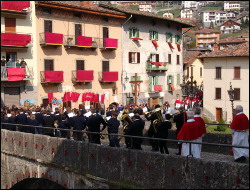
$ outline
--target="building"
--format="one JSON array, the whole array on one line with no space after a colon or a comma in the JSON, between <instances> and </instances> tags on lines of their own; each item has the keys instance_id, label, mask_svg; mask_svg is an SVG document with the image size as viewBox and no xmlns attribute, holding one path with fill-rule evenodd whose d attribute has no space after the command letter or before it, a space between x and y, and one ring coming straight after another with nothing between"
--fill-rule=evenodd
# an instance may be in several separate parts
<instances>
[{"instance_id":1,"label":"building","mask_svg":"<svg viewBox=\"0 0 250 190\"><path fill-rule=\"evenodd\" d=\"M222 39L221 38L218 42L218 46L219 46L218 50L220 50L230 47L234 46L247 42L246 40L237 38L233 36L230 36L230 37ZM215 42L214 46L216 44Z\"/></svg>"},{"instance_id":2,"label":"building","mask_svg":"<svg viewBox=\"0 0 250 190\"><path fill-rule=\"evenodd\" d=\"M193 76L193 81L196 81L196 85L199 86L201 86L203 83L203 65L202 61L197 57L200 56L202 53L200 51L196 51L184 50L183 53L183 75L187 76L187 77L190 81L190 77Z\"/></svg>"},{"instance_id":3,"label":"building","mask_svg":"<svg viewBox=\"0 0 250 190\"><path fill-rule=\"evenodd\" d=\"M85 4L87 2L51 1L36 1L36 10L37 36L39 40L37 41L38 53L38 89L39 95L38 100L38 104L48 105L48 93L53 93L53 97L61 101L64 96L65 92L75 92L81 94L76 102L70 101L64 103L64 106L77 107L82 104L82 93L106 94L104 103L107 107L111 102L119 102L121 98L121 67L122 63L121 56L121 22L126 18L125 14L115 11L109 10L93 5L89 6Z\"/></svg>"},{"instance_id":4,"label":"building","mask_svg":"<svg viewBox=\"0 0 250 190\"><path fill-rule=\"evenodd\" d=\"M152 12L152 5L150 4L140 4L139 7L139 11L150 12Z\"/></svg>"},{"instance_id":5,"label":"building","mask_svg":"<svg viewBox=\"0 0 250 190\"><path fill-rule=\"evenodd\" d=\"M183 64L182 59L182 27L188 27L193 26L188 24L168 18L164 18L151 13L141 12L116 7L112 10L120 11L127 14L127 19L122 26L123 30L122 37L122 49L123 69L122 73L123 95L123 104L134 102L135 94L134 95L136 89L138 93L138 104L147 103L151 106L157 104L162 104L166 101L169 101L170 105L173 106L176 98L182 94L181 91L180 84L182 80ZM140 87L134 85L136 73L138 77L137 80L140 81Z\"/></svg>"},{"instance_id":6,"label":"building","mask_svg":"<svg viewBox=\"0 0 250 190\"><path fill-rule=\"evenodd\" d=\"M181 18L194 18L194 10L187 8L185 8L181 10Z\"/></svg>"},{"instance_id":7,"label":"building","mask_svg":"<svg viewBox=\"0 0 250 190\"><path fill-rule=\"evenodd\" d=\"M192 9L197 9L199 5L199 2L197 1L182 1L182 6L183 8Z\"/></svg>"},{"instance_id":8,"label":"building","mask_svg":"<svg viewBox=\"0 0 250 190\"><path fill-rule=\"evenodd\" d=\"M174 18L174 14L169 12L167 12L163 14L163 17L168 18Z\"/></svg>"},{"instance_id":9,"label":"building","mask_svg":"<svg viewBox=\"0 0 250 190\"><path fill-rule=\"evenodd\" d=\"M242 34L235 36L236 38L241 39L248 41L249 41L249 33L246 33Z\"/></svg>"},{"instance_id":10,"label":"building","mask_svg":"<svg viewBox=\"0 0 250 190\"><path fill-rule=\"evenodd\" d=\"M240 24L232 20L229 20L227 21L220 26L220 30L222 34L234 33L240 31L241 29Z\"/></svg>"},{"instance_id":11,"label":"building","mask_svg":"<svg viewBox=\"0 0 250 190\"><path fill-rule=\"evenodd\" d=\"M207 28L211 26L211 23L212 21L214 26L219 26L224 23L227 19L227 12L223 11L211 10L207 10L202 12L201 11L201 16L203 25L206 29ZM231 19L232 15L233 14L228 14Z\"/></svg>"},{"instance_id":12,"label":"building","mask_svg":"<svg viewBox=\"0 0 250 190\"><path fill-rule=\"evenodd\" d=\"M6 61L7 63L11 57L13 63L7 64L9 68L6 68L6 65L1 65L1 107L5 104L10 106L15 105L17 106L31 104L38 104L37 97L37 85L38 81L37 74L37 62L36 33L35 10L35 6L34 1L1 1L1 56L6 56ZM21 66L16 65L17 58L21 61L23 57L27 64L26 68L16 68Z\"/></svg>"},{"instance_id":13,"label":"building","mask_svg":"<svg viewBox=\"0 0 250 190\"><path fill-rule=\"evenodd\" d=\"M203 76L204 86L204 96L203 113L212 120L219 121L222 119L228 122L232 121L232 109L230 99L227 91L230 89L230 82L235 92L234 95L234 107L237 105L242 105L244 109L244 113L249 117L249 52L249 43L247 42L232 47L217 51L214 51L209 54L203 55L199 57L203 60L204 66L204 72Z\"/></svg>"},{"instance_id":14,"label":"building","mask_svg":"<svg viewBox=\"0 0 250 190\"><path fill-rule=\"evenodd\" d=\"M225 11L240 10L241 8L239 1L224 1L224 11Z\"/></svg>"},{"instance_id":15,"label":"building","mask_svg":"<svg viewBox=\"0 0 250 190\"><path fill-rule=\"evenodd\" d=\"M203 47L207 47L212 48L212 47L214 43L219 41L220 35L220 31L219 31L212 29L204 29L196 31L195 36L196 34L196 46Z\"/></svg>"}]
</instances>

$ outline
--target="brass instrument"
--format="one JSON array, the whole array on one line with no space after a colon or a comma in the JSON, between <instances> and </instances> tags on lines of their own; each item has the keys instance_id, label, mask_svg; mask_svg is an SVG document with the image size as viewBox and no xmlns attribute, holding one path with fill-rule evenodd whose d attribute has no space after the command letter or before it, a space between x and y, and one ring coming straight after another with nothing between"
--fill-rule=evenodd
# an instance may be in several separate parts
<instances>
[{"instance_id":1,"label":"brass instrument","mask_svg":"<svg viewBox=\"0 0 250 190\"><path fill-rule=\"evenodd\" d=\"M153 126L156 134L157 132L157 131L156 127L161 124L164 120L163 116L162 118L161 108L157 108L153 110L145 113L145 117L149 117L153 114L155 113L157 117L157 119L153 120Z\"/></svg>"},{"instance_id":2,"label":"brass instrument","mask_svg":"<svg viewBox=\"0 0 250 190\"><path fill-rule=\"evenodd\" d=\"M122 121L123 126L124 130L128 129L129 124L133 123L132 122L132 120L130 116L129 117L129 113L127 109L124 109L123 111L119 113L118 118L118 119Z\"/></svg>"}]
</instances>

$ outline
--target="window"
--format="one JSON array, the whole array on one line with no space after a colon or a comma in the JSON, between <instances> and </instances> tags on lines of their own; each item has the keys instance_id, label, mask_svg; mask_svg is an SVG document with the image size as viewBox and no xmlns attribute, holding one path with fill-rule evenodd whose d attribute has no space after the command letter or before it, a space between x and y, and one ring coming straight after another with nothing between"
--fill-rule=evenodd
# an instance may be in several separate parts
<instances>
[{"instance_id":1,"label":"window","mask_svg":"<svg viewBox=\"0 0 250 190\"><path fill-rule=\"evenodd\" d=\"M76 60L76 70L84 70L85 68L85 61L83 60Z\"/></svg>"},{"instance_id":2,"label":"window","mask_svg":"<svg viewBox=\"0 0 250 190\"><path fill-rule=\"evenodd\" d=\"M216 67L216 77L214 78L218 79L221 79L221 67Z\"/></svg>"},{"instance_id":3,"label":"window","mask_svg":"<svg viewBox=\"0 0 250 190\"><path fill-rule=\"evenodd\" d=\"M234 88L234 100L240 100L240 88Z\"/></svg>"},{"instance_id":4,"label":"window","mask_svg":"<svg viewBox=\"0 0 250 190\"><path fill-rule=\"evenodd\" d=\"M202 77L202 67L200 67L200 77Z\"/></svg>"},{"instance_id":5,"label":"window","mask_svg":"<svg viewBox=\"0 0 250 190\"><path fill-rule=\"evenodd\" d=\"M171 54L168 54L168 63L171 64Z\"/></svg>"},{"instance_id":6,"label":"window","mask_svg":"<svg viewBox=\"0 0 250 190\"><path fill-rule=\"evenodd\" d=\"M5 32L16 32L16 19L14 18L6 18L5 16L4 20L5 18Z\"/></svg>"},{"instance_id":7,"label":"window","mask_svg":"<svg viewBox=\"0 0 250 190\"><path fill-rule=\"evenodd\" d=\"M129 52L129 63L140 63L140 53L138 52Z\"/></svg>"},{"instance_id":8,"label":"window","mask_svg":"<svg viewBox=\"0 0 250 190\"><path fill-rule=\"evenodd\" d=\"M181 64L180 63L180 55L177 55L177 65Z\"/></svg>"},{"instance_id":9,"label":"window","mask_svg":"<svg viewBox=\"0 0 250 190\"><path fill-rule=\"evenodd\" d=\"M109 72L109 61L102 61L102 71L105 72Z\"/></svg>"},{"instance_id":10,"label":"window","mask_svg":"<svg viewBox=\"0 0 250 190\"><path fill-rule=\"evenodd\" d=\"M52 21L50 20L44 20L44 32L48 32L52 33Z\"/></svg>"},{"instance_id":11,"label":"window","mask_svg":"<svg viewBox=\"0 0 250 190\"><path fill-rule=\"evenodd\" d=\"M129 36L130 38L134 38L139 37L139 29L135 28L130 28L129 31Z\"/></svg>"},{"instance_id":12,"label":"window","mask_svg":"<svg viewBox=\"0 0 250 190\"><path fill-rule=\"evenodd\" d=\"M215 98L216 99L221 99L221 88L216 88L215 91L216 89Z\"/></svg>"},{"instance_id":13,"label":"window","mask_svg":"<svg viewBox=\"0 0 250 190\"><path fill-rule=\"evenodd\" d=\"M152 31L148 32L150 33L150 40L156 40L157 42L158 38L158 32L156 31Z\"/></svg>"},{"instance_id":14,"label":"window","mask_svg":"<svg viewBox=\"0 0 250 190\"><path fill-rule=\"evenodd\" d=\"M168 87L168 91L172 91L172 86L171 88L170 84L174 84L174 76L170 75L169 75L167 79L169 80L167 81Z\"/></svg>"},{"instance_id":15,"label":"window","mask_svg":"<svg viewBox=\"0 0 250 190\"><path fill-rule=\"evenodd\" d=\"M150 57L150 61L153 62L159 62L159 54L151 54Z\"/></svg>"},{"instance_id":16,"label":"window","mask_svg":"<svg viewBox=\"0 0 250 190\"><path fill-rule=\"evenodd\" d=\"M176 44L181 44L181 39L180 35L176 35Z\"/></svg>"},{"instance_id":17,"label":"window","mask_svg":"<svg viewBox=\"0 0 250 190\"><path fill-rule=\"evenodd\" d=\"M187 76L189 79L189 67L187 67Z\"/></svg>"},{"instance_id":18,"label":"window","mask_svg":"<svg viewBox=\"0 0 250 190\"><path fill-rule=\"evenodd\" d=\"M240 79L240 67L234 67L234 79Z\"/></svg>"},{"instance_id":19,"label":"window","mask_svg":"<svg viewBox=\"0 0 250 190\"><path fill-rule=\"evenodd\" d=\"M166 41L172 43L173 40L172 35L171 33L166 33Z\"/></svg>"},{"instance_id":20,"label":"window","mask_svg":"<svg viewBox=\"0 0 250 190\"><path fill-rule=\"evenodd\" d=\"M46 71L54 71L54 62L53 61L55 60L44 60L45 62L44 61L45 67L44 66L45 70Z\"/></svg>"}]
</instances>

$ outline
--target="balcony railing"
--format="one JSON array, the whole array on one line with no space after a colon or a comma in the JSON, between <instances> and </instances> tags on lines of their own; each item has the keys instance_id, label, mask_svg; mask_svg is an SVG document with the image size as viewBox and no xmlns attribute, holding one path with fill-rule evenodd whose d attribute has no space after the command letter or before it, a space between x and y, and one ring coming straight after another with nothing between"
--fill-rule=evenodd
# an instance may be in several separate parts
<instances>
[{"instance_id":1,"label":"balcony railing","mask_svg":"<svg viewBox=\"0 0 250 190\"><path fill-rule=\"evenodd\" d=\"M22 68L19 66L20 67L14 66L1 66L1 81L8 81L8 73L7 68ZM24 71L25 75L23 80L33 80L34 75L33 72L33 68L31 67L26 66L24 69Z\"/></svg>"},{"instance_id":2,"label":"balcony railing","mask_svg":"<svg viewBox=\"0 0 250 190\"><path fill-rule=\"evenodd\" d=\"M40 71L41 84L42 83L62 83L64 81L63 78L63 71Z\"/></svg>"},{"instance_id":3,"label":"balcony railing","mask_svg":"<svg viewBox=\"0 0 250 190\"><path fill-rule=\"evenodd\" d=\"M118 81L118 72L100 72L98 73L99 79L99 81L102 82L113 82Z\"/></svg>"},{"instance_id":4,"label":"balcony railing","mask_svg":"<svg viewBox=\"0 0 250 190\"><path fill-rule=\"evenodd\" d=\"M162 92L163 86L164 85L150 85L148 90L151 94L152 93Z\"/></svg>"},{"instance_id":5,"label":"balcony railing","mask_svg":"<svg viewBox=\"0 0 250 190\"><path fill-rule=\"evenodd\" d=\"M63 44L63 34L56 33L42 32L44 33L40 33L40 40L39 40L41 45L55 45L59 46Z\"/></svg>"},{"instance_id":6,"label":"balcony railing","mask_svg":"<svg viewBox=\"0 0 250 190\"><path fill-rule=\"evenodd\" d=\"M30 1L1 1L1 14L5 13L12 14L12 13L15 14L19 14L26 15L31 12L31 6Z\"/></svg>"},{"instance_id":7,"label":"balcony railing","mask_svg":"<svg viewBox=\"0 0 250 190\"><path fill-rule=\"evenodd\" d=\"M91 37L82 36L68 35L64 35L64 46L67 47L75 47L92 48L97 48L98 46L96 40L95 42L95 38Z\"/></svg>"},{"instance_id":8,"label":"balcony railing","mask_svg":"<svg viewBox=\"0 0 250 190\"><path fill-rule=\"evenodd\" d=\"M72 72L72 82L77 83L86 82L90 82L94 80L94 71L92 70L75 70L73 71Z\"/></svg>"},{"instance_id":9,"label":"balcony railing","mask_svg":"<svg viewBox=\"0 0 250 190\"><path fill-rule=\"evenodd\" d=\"M14 32L2 31L1 34L1 44L2 48L4 46L13 47L17 47L24 48L31 47L33 46L33 42L32 35L30 34L18 33Z\"/></svg>"},{"instance_id":10,"label":"balcony railing","mask_svg":"<svg viewBox=\"0 0 250 190\"><path fill-rule=\"evenodd\" d=\"M146 62L146 71L150 72L151 71L166 71L168 70L168 66L167 62ZM158 66L156 65L161 65L159 64L163 64L162 66Z\"/></svg>"},{"instance_id":11,"label":"balcony railing","mask_svg":"<svg viewBox=\"0 0 250 190\"><path fill-rule=\"evenodd\" d=\"M108 38L96 38L98 45L99 48L104 49L117 49L118 47L118 39Z\"/></svg>"}]
</instances>

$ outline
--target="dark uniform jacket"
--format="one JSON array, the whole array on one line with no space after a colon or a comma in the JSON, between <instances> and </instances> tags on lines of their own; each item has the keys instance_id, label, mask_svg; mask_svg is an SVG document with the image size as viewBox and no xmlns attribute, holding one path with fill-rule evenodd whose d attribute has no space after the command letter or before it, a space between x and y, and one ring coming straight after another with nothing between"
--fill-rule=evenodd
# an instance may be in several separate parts
<instances>
[{"instance_id":1,"label":"dark uniform jacket","mask_svg":"<svg viewBox=\"0 0 250 190\"><path fill-rule=\"evenodd\" d=\"M143 136L143 131L145 124L145 123L142 119L138 119L134 121L130 124L130 125L129 129L128 134L134 136Z\"/></svg>"},{"instance_id":2,"label":"dark uniform jacket","mask_svg":"<svg viewBox=\"0 0 250 190\"><path fill-rule=\"evenodd\" d=\"M117 134L118 133L118 129L120 125L120 121L118 120L116 119L118 118L110 118L107 123L108 129L108 133L116 133Z\"/></svg>"},{"instance_id":3,"label":"dark uniform jacket","mask_svg":"<svg viewBox=\"0 0 250 190\"><path fill-rule=\"evenodd\" d=\"M73 129L76 130L84 130L86 127L86 121L84 117L82 116L76 116L72 118L73 124Z\"/></svg>"},{"instance_id":4,"label":"dark uniform jacket","mask_svg":"<svg viewBox=\"0 0 250 190\"><path fill-rule=\"evenodd\" d=\"M170 121L165 121L161 123L157 128L157 138L167 138L168 136L168 129L172 129L171 128L172 125Z\"/></svg>"},{"instance_id":5,"label":"dark uniform jacket","mask_svg":"<svg viewBox=\"0 0 250 190\"><path fill-rule=\"evenodd\" d=\"M39 125L42 125L42 121L44 116L42 115L44 114L38 113L35 114L36 120L37 122L38 120Z\"/></svg>"},{"instance_id":6,"label":"dark uniform jacket","mask_svg":"<svg viewBox=\"0 0 250 190\"><path fill-rule=\"evenodd\" d=\"M97 114L93 114L95 115L92 115L89 117L87 122L88 130L94 132L100 132L100 125L102 122L103 126L103 129L106 128L106 123L104 119L103 119L101 115Z\"/></svg>"},{"instance_id":7,"label":"dark uniform jacket","mask_svg":"<svg viewBox=\"0 0 250 190\"><path fill-rule=\"evenodd\" d=\"M37 126L39 126L39 124L37 120L34 120L28 119L28 125ZM30 127L29 127L27 132L30 133L36 134L35 133L35 131L39 129L38 128Z\"/></svg>"},{"instance_id":8,"label":"dark uniform jacket","mask_svg":"<svg viewBox=\"0 0 250 190\"><path fill-rule=\"evenodd\" d=\"M18 124L27 125L28 124L27 121L28 123L27 116L27 115L23 113L16 116L16 123ZM27 127L21 126L17 127L19 128L19 131L24 132L28 131L27 130Z\"/></svg>"},{"instance_id":9,"label":"dark uniform jacket","mask_svg":"<svg viewBox=\"0 0 250 190\"><path fill-rule=\"evenodd\" d=\"M53 127L54 129L54 118L53 117L49 115L50 116L44 116L42 123L43 127ZM45 134L49 134L53 133L53 129L45 129L43 130Z\"/></svg>"},{"instance_id":10,"label":"dark uniform jacket","mask_svg":"<svg viewBox=\"0 0 250 190\"><path fill-rule=\"evenodd\" d=\"M180 131L183 125L187 120L186 117L187 119L186 112L183 112L179 114L175 116L174 115L173 121L176 123L177 133Z\"/></svg>"}]
</instances>

